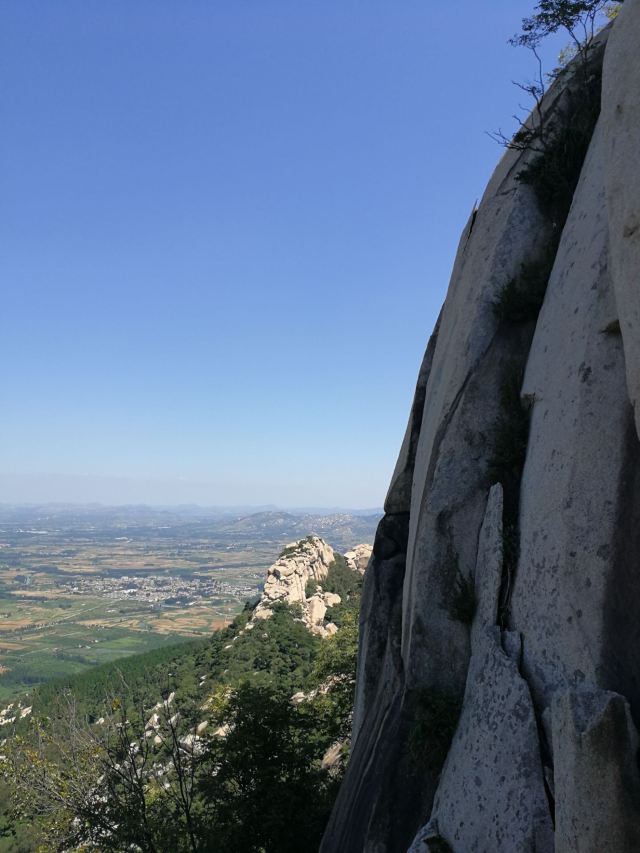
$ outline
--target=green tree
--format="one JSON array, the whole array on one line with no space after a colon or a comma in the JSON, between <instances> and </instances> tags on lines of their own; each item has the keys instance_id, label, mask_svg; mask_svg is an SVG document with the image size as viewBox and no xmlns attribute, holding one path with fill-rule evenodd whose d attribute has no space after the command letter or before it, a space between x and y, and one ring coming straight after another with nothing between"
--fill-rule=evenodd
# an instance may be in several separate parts
<instances>
[{"instance_id":1,"label":"green tree","mask_svg":"<svg viewBox=\"0 0 640 853\"><path fill-rule=\"evenodd\" d=\"M604 17L614 17L621 3L612 3L608 0L539 0L535 7L534 15L522 19L522 31L511 39L512 44L536 49L544 38L561 30L565 31L578 50L582 50L594 37L599 22Z\"/></svg>"},{"instance_id":2,"label":"green tree","mask_svg":"<svg viewBox=\"0 0 640 853\"><path fill-rule=\"evenodd\" d=\"M506 135L500 130L489 135L505 147L544 153L557 143L557 123L549 123L542 103L546 90L546 79L554 80L572 58L577 60L578 95L577 100L591 119L593 113L599 111L599 94L593 82L593 69L591 59L594 38L601 24L616 17L622 1L613 3L608 0L539 0L534 9L534 14L523 19L521 31L508 40L513 46L524 47L531 51L535 59L537 71L535 79L525 83L516 83L517 87L530 96L533 103L532 114L528 117L513 116L520 127L513 137ZM545 75L538 48L545 37L563 30L569 39L568 47L561 52L560 58L561 66Z\"/></svg>"},{"instance_id":3,"label":"green tree","mask_svg":"<svg viewBox=\"0 0 640 853\"><path fill-rule=\"evenodd\" d=\"M358 642L358 611L354 609L345 611L339 632L324 641L318 653L312 679L318 686L315 691L315 696L308 706L300 705L301 712L310 714L314 720L314 728L325 749L328 744L340 744L343 749L343 758L347 756L351 733L356 677Z\"/></svg>"},{"instance_id":4,"label":"green tree","mask_svg":"<svg viewBox=\"0 0 640 853\"><path fill-rule=\"evenodd\" d=\"M291 702L288 693L270 685L253 685L246 682L234 692L225 711L228 734L223 738L213 738L210 743L210 759L215 772L201 778L201 789L209 814L207 822L212 836L203 842L202 850L240 853L294 853L317 849L333 798L335 783L319 766L326 745L315 739L313 717L300 712Z\"/></svg>"},{"instance_id":5,"label":"green tree","mask_svg":"<svg viewBox=\"0 0 640 853\"><path fill-rule=\"evenodd\" d=\"M73 695L66 694L67 714L56 719L33 719L28 737L18 736L8 744L3 764L3 775L11 783L16 817L37 822L39 833L39 850L46 851L96 847L103 852L136 849L145 853L159 853L169 848L179 853L198 850L198 814L195 787L197 773L201 770L200 755L195 753L187 737L193 730L188 715L180 715L166 703L159 709L157 724L153 730L145 729L145 712L132 710L120 699L112 699L112 713L100 726L90 725L80 717Z\"/></svg>"}]
</instances>

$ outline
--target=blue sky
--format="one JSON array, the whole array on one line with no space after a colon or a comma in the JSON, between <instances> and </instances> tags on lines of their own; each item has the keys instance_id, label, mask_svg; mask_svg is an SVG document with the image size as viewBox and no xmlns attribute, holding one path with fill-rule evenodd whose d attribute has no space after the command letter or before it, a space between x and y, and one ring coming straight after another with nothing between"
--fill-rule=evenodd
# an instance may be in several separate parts
<instances>
[{"instance_id":1,"label":"blue sky","mask_svg":"<svg viewBox=\"0 0 640 853\"><path fill-rule=\"evenodd\" d=\"M428 0L135 0L2 1L0 37L0 157L3 302L0 323L2 419L0 429L0 501L70 501L369 506L381 505L400 444L419 363L446 289L459 233L502 152L484 131L513 127L512 114L524 97L510 84L534 73L528 54L506 44L533 3L514 0L435 2ZM558 42L545 46L551 67Z\"/></svg>"}]
</instances>

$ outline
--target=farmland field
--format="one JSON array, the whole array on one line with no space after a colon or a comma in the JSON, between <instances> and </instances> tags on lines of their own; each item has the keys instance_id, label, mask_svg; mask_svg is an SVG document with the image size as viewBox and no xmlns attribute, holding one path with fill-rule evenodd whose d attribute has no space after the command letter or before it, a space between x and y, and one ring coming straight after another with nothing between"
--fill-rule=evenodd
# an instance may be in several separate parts
<instances>
[{"instance_id":1,"label":"farmland field","mask_svg":"<svg viewBox=\"0 0 640 853\"><path fill-rule=\"evenodd\" d=\"M141 507L125 508L16 507L0 506L0 705L21 695L37 684L124 656L207 634L229 622L249 599L259 593L267 570L286 543L315 531L340 551L363 541L372 541L377 516L328 515L316 516L269 512L238 516L200 511L158 510Z\"/></svg>"}]
</instances>

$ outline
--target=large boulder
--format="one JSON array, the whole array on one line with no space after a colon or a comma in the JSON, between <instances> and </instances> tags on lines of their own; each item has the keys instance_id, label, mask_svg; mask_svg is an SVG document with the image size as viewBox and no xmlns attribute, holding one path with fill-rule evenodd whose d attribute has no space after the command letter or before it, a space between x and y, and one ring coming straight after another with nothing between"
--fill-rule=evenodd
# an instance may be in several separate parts
<instances>
[{"instance_id":1,"label":"large boulder","mask_svg":"<svg viewBox=\"0 0 640 853\"><path fill-rule=\"evenodd\" d=\"M312 626L322 625L327 610L327 606L321 594L316 594L306 600L307 618Z\"/></svg>"}]
</instances>

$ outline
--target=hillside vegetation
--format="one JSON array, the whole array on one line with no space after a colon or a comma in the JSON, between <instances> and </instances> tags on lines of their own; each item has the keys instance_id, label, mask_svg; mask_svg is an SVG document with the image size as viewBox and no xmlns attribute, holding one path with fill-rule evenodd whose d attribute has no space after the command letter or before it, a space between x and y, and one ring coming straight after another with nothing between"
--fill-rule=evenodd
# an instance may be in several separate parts
<instances>
[{"instance_id":1,"label":"hillside vegetation","mask_svg":"<svg viewBox=\"0 0 640 853\"><path fill-rule=\"evenodd\" d=\"M252 621L253 604L248 604L231 625L206 639L177 644L96 668L81 675L43 685L33 693L33 714L18 722L4 746L4 796L7 808L0 851L102 850L179 851L293 851L317 849L346 760L354 686L361 577L337 554L322 587L342 597L334 615L340 627L334 636L324 639L311 633L300 619L299 606L276 603L271 618Z\"/></svg>"}]
</instances>

